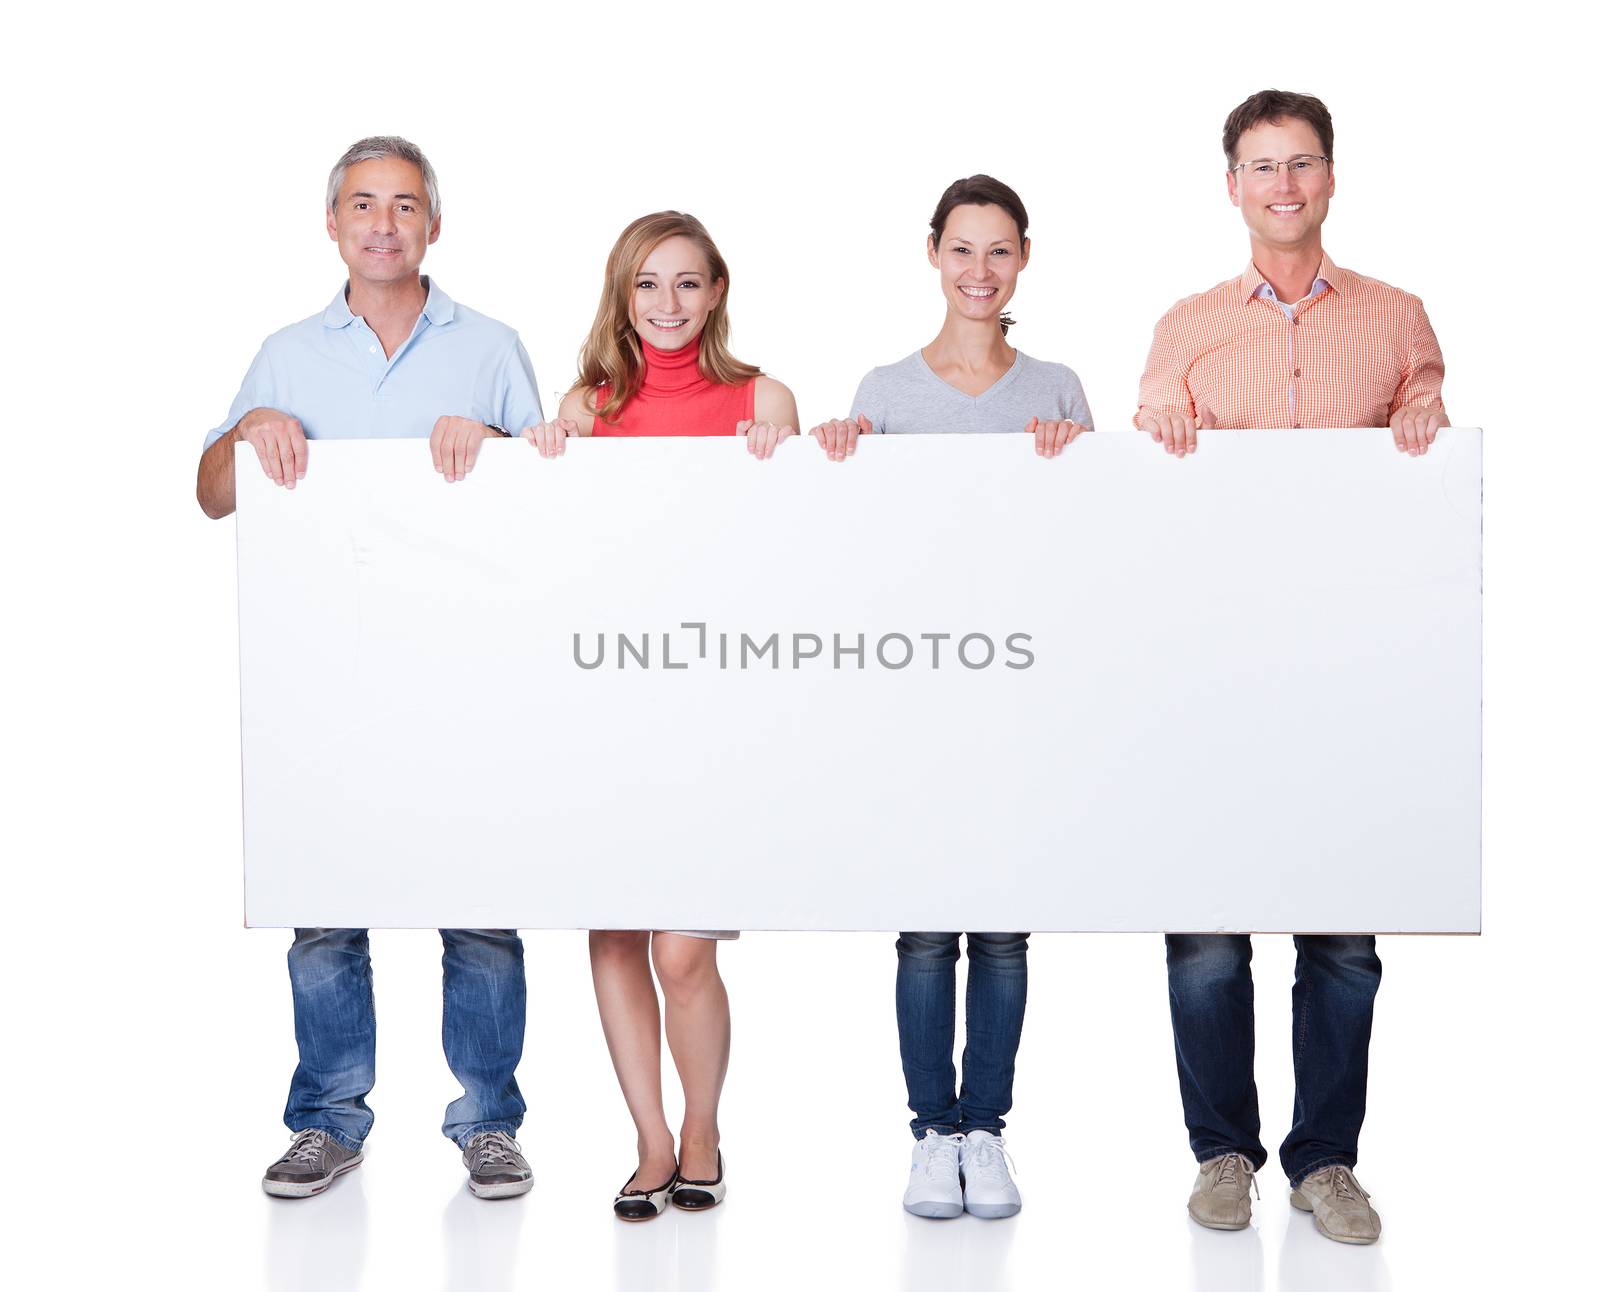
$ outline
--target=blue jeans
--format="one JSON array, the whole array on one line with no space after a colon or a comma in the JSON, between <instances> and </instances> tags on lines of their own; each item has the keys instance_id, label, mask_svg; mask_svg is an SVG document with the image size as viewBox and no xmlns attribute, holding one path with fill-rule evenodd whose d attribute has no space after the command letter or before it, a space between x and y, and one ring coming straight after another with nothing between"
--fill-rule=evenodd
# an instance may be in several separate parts
<instances>
[{"instance_id":1,"label":"blue jeans","mask_svg":"<svg viewBox=\"0 0 1600 1292\"><path fill-rule=\"evenodd\" d=\"M1365 1116L1369 1042L1381 968L1372 936L1295 935L1297 957L1292 998L1292 1042L1295 1089L1293 1123L1278 1155L1292 1187L1316 1169L1332 1164L1356 1165L1358 1136ZM1254 1015L1250 937L1236 934L1172 935L1166 937L1170 1005L1183 1109L1193 1151L1199 1161L1237 1151L1261 1168L1268 1156L1261 1142L1257 1092L1254 1080Z\"/></svg>"},{"instance_id":2,"label":"blue jeans","mask_svg":"<svg viewBox=\"0 0 1600 1292\"><path fill-rule=\"evenodd\" d=\"M290 1131L319 1128L348 1148L360 1149L374 1118L365 1100L375 1081L375 1019L368 935L365 929L298 929L288 956L299 1056L284 1115ZM461 1146L475 1133L497 1130L515 1133L526 1109L514 1075L522 1050L526 999L522 943L514 930L443 929L443 1044L448 1066L465 1093L447 1107L443 1133Z\"/></svg>"},{"instance_id":3,"label":"blue jeans","mask_svg":"<svg viewBox=\"0 0 1600 1292\"><path fill-rule=\"evenodd\" d=\"M919 1139L928 1128L946 1134L985 1130L998 1135L1004 1127L1003 1115L1011 1108L1014 1070L1025 1010L1027 982L1027 933L967 933L969 965L966 996L966 1044L962 1055L961 1090L957 1094L954 1061L956 963L959 957L959 933L902 932L897 942L898 963L896 1001L901 1059L913 1118L910 1129Z\"/></svg>"}]
</instances>

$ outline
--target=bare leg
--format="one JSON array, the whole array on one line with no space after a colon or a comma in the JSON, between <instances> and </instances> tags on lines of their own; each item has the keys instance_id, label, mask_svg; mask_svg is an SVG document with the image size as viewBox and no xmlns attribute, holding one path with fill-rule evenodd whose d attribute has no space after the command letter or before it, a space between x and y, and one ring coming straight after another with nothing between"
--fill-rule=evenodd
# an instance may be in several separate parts
<instances>
[{"instance_id":1,"label":"bare leg","mask_svg":"<svg viewBox=\"0 0 1600 1292\"><path fill-rule=\"evenodd\" d=\"M731 1027L728 998L716 964L716 941L669 933L655 933L652 954L666 1003L666 1034L684 1092L685 1112L679 1142L681 1172L686 1179L709 1180L717 1176L717 1151L720 1140L717 1111L729 1057Z\"/></svg>"},{"instance_id":2,"label":"bare leg","mask_svg":"<svg viewBox=\"0 0 1600 1292\"><path fill-rule=\"evenodd\" d=\"M601 1022L615 1072L638 1133L638 1169L630 1187L645 1188L657 1186L671 1178L675 1164L674 1140L664 1117L660 1068L660 1013L649 961L649 931L591 931L589 938L592 972Z\"/></svg>"}]
</instances>

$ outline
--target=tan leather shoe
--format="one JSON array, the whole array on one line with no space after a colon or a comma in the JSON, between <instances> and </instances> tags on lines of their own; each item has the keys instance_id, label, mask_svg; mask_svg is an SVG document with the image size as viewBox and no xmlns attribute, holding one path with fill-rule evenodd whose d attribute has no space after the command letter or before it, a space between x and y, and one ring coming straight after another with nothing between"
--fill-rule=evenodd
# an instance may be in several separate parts
<instances>
[{"instance_id":1,"label":"tan leather shoe","mask_svg":"<svg viewBox=\"0 0 1600 1292\"><path fill-rule=\"evenodd\" d=\"M1369 1195L1358 1183L1349 1168L1339 1163L1310 1173L1290 1195L1290 1202L1296 1209L1312 1212L1318 1232L1335 1241L1354 1244L1370 1244L1377 1240L1381 1232L1381 1219L1370 1204Z\"/></svg>"},{"instance_id":2,"label":"tan leather shoe","mask_svg":"<svg viewBox=\"0 0 1600 1292\"><path fill-rule=\"evenodd\" d=\"M1212 1229L1236 1230L1248 1227L1251 1217L1251 1188L1254 1183L1255 1169L1252 1163L1239 1153L1227 1153L1208 1160L1201 1165L1188 1205L1189 1214L1196 1223Z\"/></svg>"}]
</instances>

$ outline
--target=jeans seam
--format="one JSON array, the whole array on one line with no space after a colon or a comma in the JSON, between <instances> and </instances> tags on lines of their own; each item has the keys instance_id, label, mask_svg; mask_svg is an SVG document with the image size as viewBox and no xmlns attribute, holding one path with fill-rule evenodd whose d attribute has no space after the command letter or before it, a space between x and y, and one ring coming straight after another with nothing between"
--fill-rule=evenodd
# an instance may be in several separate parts
<instances>
[{"instance_id":1,"label":"jeans seam","mask_svg":"<svg viewBox=\"0 0 1600 1292\"><path fill-rule=\"evenodd\" d=\"M1201 1158L1199 1150L1194 1150L1197 1164L1201 1165L1231 1154L1239 1156L1251 1162L1256 1171L1262 1170L1271 1160L1271 1154L1264 1150L1259 1153L1260 1160L1257 1161L1258 1154L1252 1150L1240 1147L1235 1147L1206 1152L1205 1156Z\"/></svg>"},{"instance_id":2,"label":"jeans seam","mask_svg":"<svg viewBox=\"0 0 1600 1292\"><path fill-rule=\"evenodd\" d=\"M519 1124L503 1120L476 1123L460 1133L459 1137L454 1140L458 1148L465 1151L468 1141L477 1135L499 1131L515 1137Z\"/></svg>"},{"instance_id":3,"label":"jeans seam","mask_svg":"<svg viewBox=\"0 0 1600 1292\"><path fill-rule=\"evenodd\" d=\"M284 1122L294 1135L307 1130L320 1130L349 1151L360 1152L375 1120L365 1101L375 1081L376 1045L375 988L368 929L339 927L310 930L312 936L302 937L302 930L297 928L288 955L289 973L296 1014L296 1043L302 1054L290 1083L290 1107L285 1109ZM321 1063L307 1064L301 1035L302 1005L312 1014L309 997L327 989L333 978L355 976L354 995L358 1004L364 1003L366 1027L357 1041L364 1051L358 1073L366 1089L353 1100L330 1100L327 1096L327 1074ZM318 964L323 953L313 954L306 949L315 943L332 940L330 935L338 935L337 971L314 990L296 973L304 974L307 958ZM364 1133L358 1137L330 1125L325 1118L341 1113L364 1125ZM328 1027L316 1025L323 1020L307 1018L304 1026L314 1052L315 1038L326 1034ZM317 1105L300 1108L294 1117L297 1095L307 1103L313 1095ZM353 970L346 962L351 958L358 963ZM341 995L349 989L339 988Z\"/></svg>"},{"instance_id":4,"label":"jeans seam","mask_svg":"<svg viewBox=\"0 0 1600 1292\"><path fill-rule=\"evenodd\" d=\"M1342 1165L1352 1169L1356 1164L1353 1156L1345 1154L1326 1157L1317 1161L1290 1179L1291 1188L1298 1189L1300 1184L1311 1174L1330 1165Z\"/></svg>"},{"instance_id":5,"label":"jeans seam","mask_svg":"<svg viewBox=\"0 0 1600 1292\"><path fill-rule=\"evenodd\" d=\"M1304 1004L1301 1016L1296 1022L1294 1039L1293 1064L1295 1083L1294 1109L1296 1125L1303 1124L1305 1117L1304 1101L1301 1089L1301 1078L1307 1037L1311 1027L1311 1018L1314 1001L1312 986L1313 975L1308 972L1304 984L1305 989L1303 995Z\"/></svg>"},{"instance_id":6,"label":"jeans seam","mask_svg":"<svg viewBox=\"0 0 1600 1292\"><path fill-rule=\"evenodd\" d=\"M310 1130L319 1131L352 1152L361 1152L364 1140L356 1140L344 1133L330 1126L323 1124L310 1124L296 1129L291 1127L291 1134L298 1135Z\"/></svg>"},{"instance_id":7,"label":"jeans seam","mask_svg":"<svg viewBox=\"0 0 1600 1292\"><path fill-rule=\"evenodd\" d=\"M962 1040L962 1060L957 1089L957 1108L960 1118L955 1133L964 1134L963 1128L969 1124L963 1096L967 1093L967 1082L971 1044L973 977L974 966L972 953L973 943L971 933L966 933L966 943L968 966L964 985L963 1006L964 1034Z\"/></svg>"}]
</instances>

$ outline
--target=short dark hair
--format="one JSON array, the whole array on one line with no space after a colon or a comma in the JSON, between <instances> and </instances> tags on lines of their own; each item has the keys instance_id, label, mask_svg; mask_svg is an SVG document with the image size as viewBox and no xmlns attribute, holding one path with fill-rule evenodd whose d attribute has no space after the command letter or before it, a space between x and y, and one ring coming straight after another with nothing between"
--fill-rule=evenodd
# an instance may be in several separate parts
<instances>
[{"instance_id":1,"label":"short dark hair","mask_svg":"<svg viewBox=\"0 0 1600 1292\"><path fill-rule=\"evenodd\" d=\"M1334 136L1331 114L1325 104L1312 95L1269 89L1253 94L1230 112L1225 123L1222 142L1230 169L1236 165L1238 141L1245 132L1258 125L1293 119L1305 122L1315 130L1326 157L1332 161Z\"/></svg>"},{"instance_id":2,"label":"short dark hair","mask_svg":"<svg viewBox=\"0 0 1600 1292\"><path fill-rule=\"evenodd\" d=\"M1026 239L1028 219L1025 207L1017 193L1004 183L986 174L976 174L956 181L949 185L939 200L930 222L935 247L939 245L949 215L959 205L996 205L1008 213L1018 226L1019 239Z\"/></svg>"}]
</instances>

